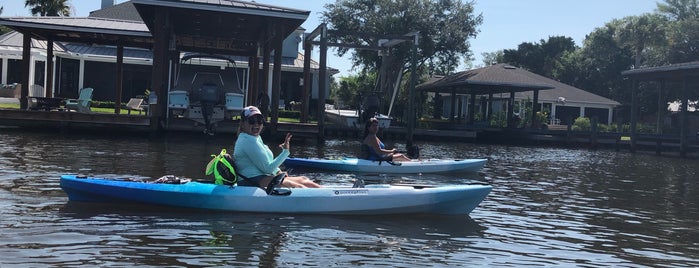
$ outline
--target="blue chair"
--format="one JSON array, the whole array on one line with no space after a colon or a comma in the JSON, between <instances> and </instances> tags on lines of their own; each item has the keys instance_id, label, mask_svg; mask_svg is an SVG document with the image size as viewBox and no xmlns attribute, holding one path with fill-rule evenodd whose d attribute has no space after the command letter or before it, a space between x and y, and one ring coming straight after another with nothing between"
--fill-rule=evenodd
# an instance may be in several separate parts
<instances>
[{"instance_id":1,"label":"blue chair","mask_svg":"<svg viewBox=\"0 0 699 268\"><path fill-rule=\"evenodd\" d=\"M78 112L82 112L87 113L91 112L90 105L92 100L93 90L92 88L84 88L80 90L79 99L67 99L65 106L67 110L74 110Z\"/></svg>"}]
</instances>

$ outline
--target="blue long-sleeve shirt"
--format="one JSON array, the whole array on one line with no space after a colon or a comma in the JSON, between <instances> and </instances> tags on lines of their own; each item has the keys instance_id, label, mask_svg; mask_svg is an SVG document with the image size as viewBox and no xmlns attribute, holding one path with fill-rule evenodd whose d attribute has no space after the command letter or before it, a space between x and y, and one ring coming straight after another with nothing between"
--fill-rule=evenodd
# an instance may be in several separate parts
<instances>
[{"instance_id":1,"label":"blue long-sleeve shirt","mask_svg":"<svg viewBox=\"0 0 699 268\"><path fill-rule=\"evenodd\" d=\"M275 175L280 171L279 166L286 160L290 153L287 149L283 149L281 153L275 158L270 148L262 142L262 138L258 136L254 136L244 133L240 133L236 141L233 154L235 159L238 173L246 177L250 178L262 175Z\"/></svg>"}]
</instances>

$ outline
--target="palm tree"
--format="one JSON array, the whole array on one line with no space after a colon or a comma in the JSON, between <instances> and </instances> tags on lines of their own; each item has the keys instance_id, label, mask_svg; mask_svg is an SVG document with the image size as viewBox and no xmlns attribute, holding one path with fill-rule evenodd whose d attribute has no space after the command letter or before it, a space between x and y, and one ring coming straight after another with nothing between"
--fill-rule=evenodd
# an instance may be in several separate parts
<instances>
[{"instance_id":1,"label":"palm tree","mask_svg":"<svg viewBox=\"0 0 699 268\"><path fill-rule=\"evenodd\" d=\"M70 8L67 4L68 0L26 0L25 7L29 7L32 15L47 16L70 16Z\"/></svg>"}]
</instances>

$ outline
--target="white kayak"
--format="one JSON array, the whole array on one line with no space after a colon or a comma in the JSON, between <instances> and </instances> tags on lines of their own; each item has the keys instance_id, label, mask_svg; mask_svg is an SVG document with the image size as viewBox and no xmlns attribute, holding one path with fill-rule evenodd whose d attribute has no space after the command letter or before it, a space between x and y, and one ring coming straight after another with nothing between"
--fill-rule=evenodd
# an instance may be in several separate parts
<instances>
[{"instance_id":1,"label":"white kayak","mask_svg":"<svg viewBox=\"0 0 699 268\"><path fill-rule=\"evenodd\" d=\"M422 160L416 160L390 163L383 161L375 161L356 158L330 159L293 158L287 158L284 163L285 167L303 167L329 170L353 172L380 173L400 173L404 174L417 173L461 172L476 172L485 166L487 159L467 159L445 160L434 159Z\"/></svg>"},{"instance_id":2,"label":"white kayak","mask_svg":"<svg viewBox=\"0 0 699 268\"><path fill-rule=\"evenodd\" d=\"M156 183L124 180L117 180L71 175L63 175L60 179L61 188L66 192L70 201L86 202L139 203L201 209L243 212L324 214L364 214L368 215L385 214L469 214L488 194L493 187L486 185L478 184L443 186L424 186L368 185L361 188L330 186L323 188L293 188L290 195L269 195L260 187L215 185L210 183L190 182L179 184Z\"/></svg>"}]
</instances>

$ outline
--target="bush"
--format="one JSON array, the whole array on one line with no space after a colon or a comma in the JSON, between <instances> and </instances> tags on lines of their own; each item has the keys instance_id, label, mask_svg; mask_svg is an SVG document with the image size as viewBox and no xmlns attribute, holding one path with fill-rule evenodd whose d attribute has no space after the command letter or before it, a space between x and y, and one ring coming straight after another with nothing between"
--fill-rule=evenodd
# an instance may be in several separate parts
<instances>
[{"instance_id":1,"label":"bush","mask_svg":"<svg viewBox=\"0 0 699 268\"><path fill-rule=\"evenodd\" d=\"M591 126L590 119L586 117L579 117L575 119L575 120L572 127L572 130L579 131L587 131L591 130Z\"/></svg>"},{"instance_id":2,"label":"bush","mask_svg":"<svg viewBox=\"0 0 699 268\"><path fill-rule=\"evenodd\" d=\"M115 106L115 102L111 101L92 101L90 105L90 107L99 108L114 108ZM124 102L123 104L125 104Z\"/></svg>"},{"instance_id":3,"label":"bush","mask_svg":"<svg viewBox=\"0 0 699 268\"><path fill-rule=\"evenodd\" d=\"M504 112L497 112L492 115L490 121L490 126L497 127L507 127L507 120L506 113Z\"/></svg>"}]
</instances>

